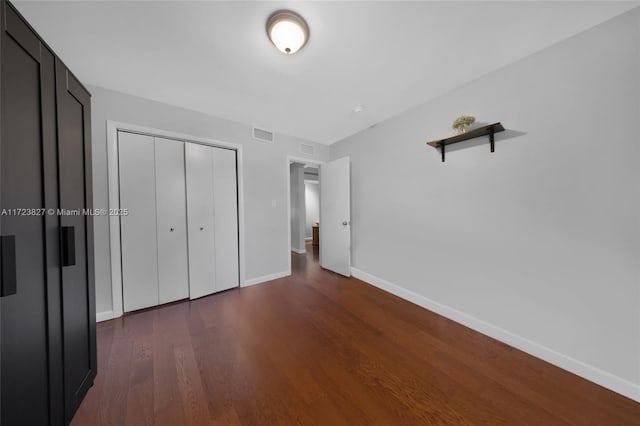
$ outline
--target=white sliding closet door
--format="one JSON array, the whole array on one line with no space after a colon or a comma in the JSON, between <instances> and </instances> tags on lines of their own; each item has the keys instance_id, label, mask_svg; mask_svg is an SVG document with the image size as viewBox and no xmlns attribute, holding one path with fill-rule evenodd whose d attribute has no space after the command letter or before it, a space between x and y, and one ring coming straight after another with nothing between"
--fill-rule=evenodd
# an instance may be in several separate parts
<instances>
[{"instance_id":1,"label":"white sliding closet door","mask_svg":"<svg viewBox=\"0 0 640 426\"><path fill-rule=\"evenodd\" d=\"M121 228L123 303L125 312L158 305L158 276L156 226L156 195L154 137L122 132L118 132L120 195L120 207L128 209L128 216L120 216Z\"/></svg>"},{"instance_id":2,"label":"white sliding closet door","mask_svg":"<svg viewBox=\"0 0 640 426\"><path fill-rule=\"evenodd\" d=\"M214 211L215 230L214 234L216 262L216 292L239 286L238 235L238 228L236 156L236 151L227 149L215 148L212 150Z\"/></svg>"},{"instance_id":3,"label":"white sliding closet door","mask_svg":"<svg viewBox=\"0 0 640 426\"><path fill-rule=\"evenodd\" d=\"M188 142L185 146L185 153L187 192L188 235L189 271L189 295L191 299L201 297L215 292L215 268L214 227L213 179L212 156L212 148Z\"/></svg>"},{"instance_id":4,"label":"white sliding closet door","mask_svg":"<svg viewBox=\"0 0 640 426\"><path fill-rule=\"evenodd\" d=\"M187 250L187 229L185 173L184 142L160 138L155 138L156 201L157 229L157 241L159 304L166 303L189 297L189 283Z\"/></svg>"}]
</instances>

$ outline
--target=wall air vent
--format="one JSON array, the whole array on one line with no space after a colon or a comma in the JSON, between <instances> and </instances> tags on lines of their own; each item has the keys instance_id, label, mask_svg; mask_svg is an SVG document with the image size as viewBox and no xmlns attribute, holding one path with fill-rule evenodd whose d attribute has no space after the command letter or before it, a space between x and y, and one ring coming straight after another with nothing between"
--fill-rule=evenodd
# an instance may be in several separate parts
<instances>
[{"instance_id":1,"label":"wall air vent","mask_svg":"<svg viewBox=\"0 0 640 426\"><path fill-rule=\"evenodd\" d=\"M301 143L300 146L300 152L309 155L314 155L315 153L315 148L311 145Z\"/></svg>"},{"instance_id":2,"label":"wall air vent","mask_svg":"<svg viewBox=\"0 0 640 426\"><path fill-rule=\"evenodd\" d=\"M274 136L273 132L258 128L254 127L253 130L253 138L259 140L263 142L272 143L274 143Z\"/></svg>"}]
</instances>

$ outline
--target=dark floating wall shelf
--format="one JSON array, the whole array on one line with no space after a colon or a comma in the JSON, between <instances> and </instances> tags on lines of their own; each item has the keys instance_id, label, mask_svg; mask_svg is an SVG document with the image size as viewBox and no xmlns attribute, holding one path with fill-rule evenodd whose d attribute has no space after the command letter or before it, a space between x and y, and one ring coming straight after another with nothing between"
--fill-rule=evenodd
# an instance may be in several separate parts
<instances>
[{"instance_id":1,"label":"dark floating wall shelf","mask_svg":"<svg viewBox=\"0 0 640 426\"><path fill-rule=\"evenodd\" d=\"M464 133L446 138L427 142L427 144L435 148L440 149L443 163L445 160L445 146L471 139L483 136L489 136L491 152L494 152L495 146L494 134L506 130L500 122L477 128L471 129Z\"/></svg>"}]
</instances>

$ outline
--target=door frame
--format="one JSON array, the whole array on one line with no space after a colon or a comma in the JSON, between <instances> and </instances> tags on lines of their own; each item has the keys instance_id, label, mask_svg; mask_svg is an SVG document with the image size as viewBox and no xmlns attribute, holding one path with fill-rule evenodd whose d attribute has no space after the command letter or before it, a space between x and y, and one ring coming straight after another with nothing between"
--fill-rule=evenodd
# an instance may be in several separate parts
<instances>
[{"instance_id":1,"label":"door frame","mask_svg":"<svg viewBox=\"0 0 640 426\"><path fill-rule=\"evenodd\" d=\"M287 248L286 257L288 261L287 277L292 274L291 252L291 188L290 167L292 163L314 164L319 166L318 185L321 185L321 167L325 162L323 161L287 155L286 160L286 183L287 205L286 211L287 215ZM319 207L321 204L323 200L319 199Z\"/></svg>"},{"instance_id":2,"label":"door frame","mask_svg":"<svg viewBox=\"0 0 640 426\"><path fill-rule=\"evenodd\" d=\"M119 173L117 136L119 131L134 133L182 141L188 143L196 143L216 147L235 150L237 154L238 220L239 268L239 286L243 287L245 283L245 237L243 166L243 145L218 140L159 129L108 120L107 125L107 158L108 180L108 208L116 210L120 208L119 201ZM120 317L123 313L123 300L120 225L119 216L109 216L110 250L111 279L112 293L112 309L111 316L98 318L99 321Z\"/></svg>"}]
</instances>

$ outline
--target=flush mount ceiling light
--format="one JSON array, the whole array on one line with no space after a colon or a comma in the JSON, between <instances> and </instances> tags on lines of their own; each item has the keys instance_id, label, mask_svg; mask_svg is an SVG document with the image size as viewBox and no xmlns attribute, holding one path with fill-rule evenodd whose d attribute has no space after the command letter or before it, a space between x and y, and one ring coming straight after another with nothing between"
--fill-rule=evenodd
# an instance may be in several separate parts
<instances>
[{"instance_id":1,"label":"flush mount ceiling light","mask_svg":"<svg viewBox=\"0 0 640 426\"><path fill-rule=\"evenodd\" d=\"M268 19L266 28L269 38L276 48L287 55L294 54L304 46L308 40L309 36L309 29L304 19L296 13L288 10L282 10L274 12Z\"/></svg>"}]
</instances>

